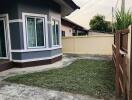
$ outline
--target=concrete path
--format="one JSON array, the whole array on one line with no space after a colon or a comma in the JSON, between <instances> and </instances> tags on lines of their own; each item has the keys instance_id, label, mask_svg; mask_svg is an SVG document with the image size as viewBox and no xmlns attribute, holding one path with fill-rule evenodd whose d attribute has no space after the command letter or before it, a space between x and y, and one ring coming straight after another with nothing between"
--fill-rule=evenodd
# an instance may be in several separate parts
<instances>
[{"instance_id":1,"label":"concrete path","mask_svg":"<svg viewBox=\"0 0 132 100\"><path fill-rule=\"evenodd\" d=\"M43 71L47 71L53 69L66 67L75 61L75 60L80 59L85 59L100 60L111 60L111 59L109 56L108 58L104 57L97 57L85 56L81 55L83 56L72 57L74 56L64 56L62 61L57 62L53 64L47 65L38 66L34 67L20 68L13 68L6 71L0 72L0 81L1 81L6 78L12 76L23 74L37 72Z\"/></svg>"},{"instance_id":2,"label":"concrete path","mask_svg":"<svg viewBox=\"0 0 132 100\"><path fill-rule=\"evenodd\" d=\"M1 81L6 78L12 76L23 74L32 73L36 72L47 71L53 69L62 68L67 66L74 62L74 61L78 59L74 57L67 58L69 57L64 57L62 61L57 62L53 64L38 66L33 67L21 68L14 68L1 72L0 73L0 81Z\"/></svg>"},{"instance_id":3,"label":"concrete path","mask_svg":"<svg viewBox=\"0 0 132 100\"><path fill-rule=\"evenodd\" d=\"M1 83L0 86L0 100L104 100L102 99L96 99L92 97L88 96L81 96L83 95L74 94L63 92L56 91L45 89L43 89L41 88L28 86L15 84L5 83Z\"/></svg>"},{"instance_id":4,"label":"concrete path","mask_svg":"<svg viewBox=\"0 0 132 100\"><path fill-rule=\"evenodd\" d=\"M103 99L99 99L93 98L89 96L85 96L74 94L62 92L56 91L34 87L22 85L6 83L2 81L4 79L11 76L22 74L37 72L51 70L51 69L62 68L67 66L75 61L75 60L80 59L85 59L102 60L106 60L105 58L91 57L87 57L83 56L79 57L69 57L65 56L63 60L59 62L49 65L38 66L34 67L24 68L16 68L10 69L6 71L0 72L0 100L101 100Z\"/></svg>"}]
</instances>

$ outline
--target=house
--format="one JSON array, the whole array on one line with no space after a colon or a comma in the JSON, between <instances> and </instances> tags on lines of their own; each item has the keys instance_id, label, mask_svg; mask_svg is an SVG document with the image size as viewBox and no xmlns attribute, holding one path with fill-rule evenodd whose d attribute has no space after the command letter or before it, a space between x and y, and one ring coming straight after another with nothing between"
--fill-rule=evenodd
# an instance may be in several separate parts
<instances>
[{"instance_id":1,"label":"house","mask_svg":"<svg viewBox=\"0 0 132 100\"><path fill-rule=\"evenodd\" d=\"M63 17L61 20L62 22L62 28L61 26L62 31L62 35L63 37L72 36L77 36L88 35L88 29L85 28L75 23L68 19Z\"/></svg>"},{"instance_id":2,"label":"house","mask_svg":"<svg viewBox=\"0 0 132 100\"><path fill-rule=\"evenodd\" d=\"M62 59L62 53L61 32L61 17L67 16L75 10L79 8L72 0L2 0L0 4L0 59L6 59L12 62L13 66L21 67L34 66L38 65L49 64L58 61ZM4 70L4 68L0 68L0 69Z\"/></svg>"}]
</instances>

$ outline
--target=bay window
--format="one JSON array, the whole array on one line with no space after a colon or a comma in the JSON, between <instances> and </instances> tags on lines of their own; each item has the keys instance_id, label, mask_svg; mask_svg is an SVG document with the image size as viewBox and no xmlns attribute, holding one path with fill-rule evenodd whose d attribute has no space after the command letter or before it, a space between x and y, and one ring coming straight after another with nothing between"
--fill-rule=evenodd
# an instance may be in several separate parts
<instances>
[{"instance_id":1,"label":"bay window","mask_svg":"<svg viewBox=\"0 0 132 100\"><path fill-rule=\"evenodd\" d=\"M43 17L26 16L26 25L27 39L28 48L33 48L46 47L46 31L44 30L46 30L45 26L46 28L45 23L45 18Z\"/></svg>"}]
</instances>

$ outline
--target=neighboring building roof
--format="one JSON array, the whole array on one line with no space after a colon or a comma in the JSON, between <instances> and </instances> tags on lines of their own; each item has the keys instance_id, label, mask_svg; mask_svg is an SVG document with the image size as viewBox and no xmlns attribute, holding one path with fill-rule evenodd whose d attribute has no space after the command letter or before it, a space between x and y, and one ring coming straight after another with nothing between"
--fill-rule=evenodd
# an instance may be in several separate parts
<instances>
[{"instance_id":1,"label":"neighboring building roof","mask_svg":"<svg viewBox=\"0 0 132 100\"><path fill-rule=\"evenodd\" d=\"M66 16L70 14L77 9L80 9L80 7L75 4L72 0L53 0L56 2L60 5L62 10L61 9L62 13L61 11L62 15L62 16Z\"/></svg>"},{"instance_id":2,"label":"neighboring building roof","mask_svg":"<svg viewBox=\"0 0 132 100\"><path fill-rule=\"evenodd\" d=\"M80 25L79 25L76 23L66 18L62 18L62 25L65 25L71 27L75 29L87 31L89 30L85 28Z\"/></svg>"}]
</instances>

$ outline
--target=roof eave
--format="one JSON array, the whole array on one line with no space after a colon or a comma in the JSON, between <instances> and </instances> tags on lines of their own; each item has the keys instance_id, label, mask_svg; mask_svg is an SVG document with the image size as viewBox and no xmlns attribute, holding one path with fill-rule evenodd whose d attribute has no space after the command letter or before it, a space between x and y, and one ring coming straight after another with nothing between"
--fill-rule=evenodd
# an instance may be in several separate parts
<instances>
[{"instance_id":1,"label":"roof eave","mask_svg":"<svg viewBox=\"0 0 132 100\"><path fill-rule=\"evenodd\" d=\"M53 0L61 6L61 13L62 17L68 16L70 14L77 9L81 8L75 4L72 0Z\"/></svg>"},{"instance_id":2,"label":"roof eave","mask_svg":"<svg viewBox=\"0 0 132 100\"><path fill-rule=\"evenodd\" d=\"M77 5L71 0L64 0L65 2L71 6L74 10L79 9L81 8Z\"/></svg>"}]
</instances>

